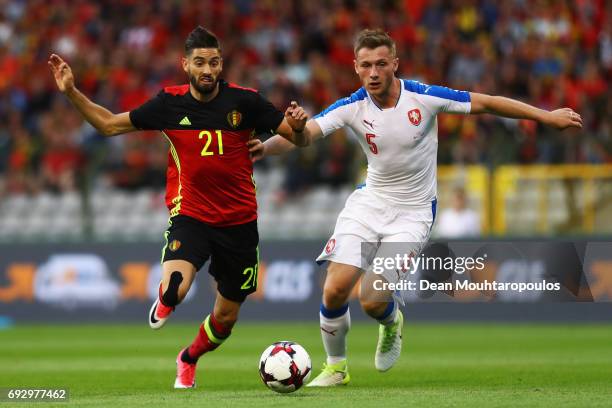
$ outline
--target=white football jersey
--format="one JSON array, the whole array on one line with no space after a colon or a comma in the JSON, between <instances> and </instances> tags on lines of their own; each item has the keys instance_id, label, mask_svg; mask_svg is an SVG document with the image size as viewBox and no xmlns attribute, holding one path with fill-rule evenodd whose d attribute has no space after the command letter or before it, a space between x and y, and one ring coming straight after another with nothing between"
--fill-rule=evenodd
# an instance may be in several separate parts
<instances>
[{"instance_id":1,"label":"white football jersey","mask_svg":"<svg viewBox=\"0 0 612 408\"><path fill-rule=\"evenodd\" d=\"M380 109L373 101L363 86L349 97L339 100L314 117L325 136L342 127L350 127L366 155L368 163L366 188L375 194L398 205L414 207L429 207L436 196L437 184L437 154L438 138L437 113L442 112L461 113L466 114L471 111L470 92L455 90L440 86L431 86L415 81L401 79L401 93L395 108Z\"/></svg>"}]
</instances>

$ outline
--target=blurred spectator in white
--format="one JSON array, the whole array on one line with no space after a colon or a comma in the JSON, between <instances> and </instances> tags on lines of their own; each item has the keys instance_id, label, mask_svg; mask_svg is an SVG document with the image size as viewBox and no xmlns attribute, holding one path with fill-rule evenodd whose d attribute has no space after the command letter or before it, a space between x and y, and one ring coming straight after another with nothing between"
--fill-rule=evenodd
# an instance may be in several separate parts
<instances>
[{"instance_id":1,"label":"blurred spectator in white","mask_svg":"<svg viewBox=\"0 0 612 408\"><path fill-rule=\"evenodd\" d=\"M436 223L436 236L446 238L462 238L479 236L481 233L481 226L479 214L475 211L467 206L467 200L466 193L463 187L458 187L453 190L452 205L442 211Z\"/></svg>"}]
</instances>

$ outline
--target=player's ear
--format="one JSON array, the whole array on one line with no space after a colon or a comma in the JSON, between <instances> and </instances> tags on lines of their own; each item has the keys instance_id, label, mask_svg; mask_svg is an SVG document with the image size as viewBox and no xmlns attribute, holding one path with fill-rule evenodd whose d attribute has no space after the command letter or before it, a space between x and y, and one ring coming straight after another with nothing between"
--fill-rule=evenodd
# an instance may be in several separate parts
<instances>
[{"instance_id":1,"label":"player's ear","mask_svg":"<svg viewBox=\"0 0 612 408\"><path fill-rule=\"evenodd\" d=\"M356 73L359 74L358 69L357 60L355 59L353 60L354 64L354 68Z\"/></svg>"},{"instance_id":2,"label":"player's ear","mask_svg":"<svg viewBox=\"0 0 612 408\"><path fill-rule=\"evenodd\" d=\"M397 70L399 66L399 57L398 59L397 57L393 59L393 72L395 73Z\"/></svg>"},{"instance_id":3,"label":"player's ear","mask_svg":"<svg viewBox=\"0 0 612 408\"><path fill-rule=\"evenodd\" d=\"M188 73L188 66L189 62L187 57L183 56L181 59L181 64L183 69L185 73Z\"/></svg>"}]
</instances>

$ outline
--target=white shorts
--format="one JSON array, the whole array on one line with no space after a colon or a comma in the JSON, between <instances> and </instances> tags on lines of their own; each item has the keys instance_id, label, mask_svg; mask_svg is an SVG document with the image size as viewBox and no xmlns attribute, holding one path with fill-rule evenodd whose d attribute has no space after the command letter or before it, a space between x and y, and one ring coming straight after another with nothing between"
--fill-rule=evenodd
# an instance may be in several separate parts
<instances>
[{"instance_id":1,"label":"white shorts","mask_svg":"<svg viewBox=\"0 0 612 408\"><path fill-rule=\"evenodd\" d=\"M334 232L328 241L317 259L318 264L328 261L351 265L365 270L369 267L368 263L376 256L386 256L378 252L382 243L402 243L406 254L410 256L418 256L429 239L432 226L435 219L436 205L436 200L433 200L430 208L411 208L401 207L390 203L370 192L366 187L355 191L348 198L344 208L339 215ZM399 280L399 276L388 276L384 275L390 282ZM362 243L367 243L362 252Z\"/></svg>"}]
</instances>

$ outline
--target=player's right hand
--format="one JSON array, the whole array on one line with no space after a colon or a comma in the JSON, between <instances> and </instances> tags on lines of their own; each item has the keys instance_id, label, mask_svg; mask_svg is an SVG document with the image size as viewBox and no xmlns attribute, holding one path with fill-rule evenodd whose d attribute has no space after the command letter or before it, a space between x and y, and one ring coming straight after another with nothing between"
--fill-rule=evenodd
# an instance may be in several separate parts
<instances>
[{"instance_id":1,"label":"player's right hand","mask_svg":"<svg viewBox=\"0 0 612 408\"><path fill-rule=\"evenodd\" d=\"M292 101L286 111L285 116L290 127L296 132L302 132L307 124L308 116L302 107L298 105L296 101Z\"/></svg>"},{"instance_id":2,"label":"player's right hand","mask_svg":"<svg viewBox=\"0 0 612 408\"><path fill-rule=\"evenodd\" d=\"M74 89L74 77L70 67L63 59L56 54L51 54L49 58L48 63L54 76L57 85L59 90L64 93L70 90Z\"/></svg>"},{"instance_id":3,"label":"player's right hand","mask_svg":"<svg viewBox=\"0 0 612 408\"><path fill-rule=\"evenodd\" d=\"M581 115L569 108L562 108L549 112L546 124L555 128L561 130L572 127L579 128L583 128L583 121Z\"/></svg>"},{"instance_id":4,"label":"player's right hand","mask_svg":"<svg viewBox=\"0 0 612 408\"><path fill-rule=\"evenodd\" d=\"M257 139L252 139L247 142L247 146L249 149L249 154L252 162L254 163L257 161L262 159L265 155L265 148L264 144L261 140Z\"/></svg>"}]
</instances>

